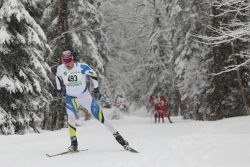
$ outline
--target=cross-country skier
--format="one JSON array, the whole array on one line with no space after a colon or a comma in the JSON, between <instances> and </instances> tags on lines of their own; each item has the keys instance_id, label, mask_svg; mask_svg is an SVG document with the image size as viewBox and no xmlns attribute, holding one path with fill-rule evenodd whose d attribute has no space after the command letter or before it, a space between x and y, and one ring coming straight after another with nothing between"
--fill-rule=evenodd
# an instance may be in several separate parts
<instances>
[{"instance_id":1,"label":"cross-country skier","mask_svg":"<svg viewBox=\"0 0 250 167\"><path fill-rule=\"evenodd\" d=\"M164 97L159 94L161 93L156 93L156 94L150 97L149 102L154 102L155 116L154 114L155 118L155 123L157 122L157 118L158 118L158 122L160 122L160 118L162 118L162 122L164 122L164 115L166 115L167 116L170 123L173 123L170 118L169 114L168 113L168 102Z\"/></svg>"},{"instance_id":2,"label":"cross-country skier","mask_svg":"<svg viewBox=\"0 0 250 167\"><path fill-rule=\"evenodd\" d=\"M85 108L98 120L105 125L108 130L113 134L118 143L120 143L127 151L129 148L129 143L125 140L123 138L118 132L107 118L103 114L102 110L96 101L96 100L100 100L101 96L99 89L98 81L96 72L85 63L79 63L74 61L74 57L72 51L63 51L61 58L62 64L57 67L56 79L57 93L58 97L62 98L63 94L62 89L62 84L66 85L66 109L68 117L68 128L71 141L70 147L68 147L69 151L78 151L78 144L76 134L76 125L75 121L76 121L77 108L81 105ZM91 95L86 86L86 75L91 76L94 89L94 95L95 99L93 99Z\"/></svg>"}]
</instances>

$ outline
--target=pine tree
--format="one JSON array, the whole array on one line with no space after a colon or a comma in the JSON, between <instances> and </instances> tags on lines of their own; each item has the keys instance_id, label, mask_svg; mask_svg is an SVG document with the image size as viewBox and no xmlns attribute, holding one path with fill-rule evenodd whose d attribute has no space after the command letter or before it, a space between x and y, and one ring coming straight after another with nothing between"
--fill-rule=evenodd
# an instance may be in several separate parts
<instances>
[{"instance_id":1,"label":"pine tree","mask_svg":"<svg viewBox=\"0 0 250 167\"><path fill-rule=\"evenodd\" d=\"M247 99L245 93L248 89L248 76L249 70L248 66L244 66L249 59L244 55L248 55L249 45L247 39L249 34L246 30L248 26L249 19L245 16L249 15L249 11L248 7L249 5L248 1L239 1L237 0L228 2L217 0L219 1L214 1L210 7L212 9L211 22L210 24L206 23L205 25L209 28L205 36L200 36L201 41L209 46L211 46L213 50L212 54L214 59L210 59L210 63L212 62L214 68L210 68L209 74L213 74L210 81L212 81L209 89L207 90L208 94L206 101L208 102L210 113L208 119L212 120L217 119L222 119L225 117L229 117L248 114Z\"/></svg>"},{"instance_id":2,"label":"pine tree","mask_svg":"<svg viewBox=\"0 0 250 167\"><path fill-rule=\"evenodd\" d=\"M23 134L27 132L39 132L40 126L43 120L44 111L48 109L49 102L51 98L47 88L51 83L47 75L50 73L50 69L46 61L50 60L50 49L46 41L46 36L41 28L29 14L22 3L18 0L7 0L3 1L0 1L0 17L1 31L0 44L1 48L0 53L0 101L0 134Z\"/></svg>"},{"instance_id":3,"label":"pine tree","mask_svg":"<svg viewBox=\"0 0 250 167\"><path fill-rule=\"evenodd\" d=\"M196 119L196 117L201 110L202 106L206 105L205 97L203 97L203 93L207 88L209 86L209 82L205 66L207 66L206 57L210 51L209 47L198 42L194 40L193 36L199 34L203 34L207 31L200 25L201 20L206 21L207 19L205 14L200 11L207 11L206 5L207 3L206 1L192 0L187 1L183 1L180 3L173 2L169 4L170 7L169 11L170 23L171 28L169 32L170 39L173 47L173 55L174 70L176 74L175 81L176 85L175 87L176 91L180 93L181 104L175 108L180 108L182 113L187 117ZM189 104L189 110L184 108Z\"/></svg>"},{"instance_id":4,"label":"pine tree","mask_svg":"<svg viewBox=\"0 0 250 167\"><path fill-rule=\"evenodd\" d=\"M136 0L136 1L129 0L125 1L108 2L105 6L106 12L103 12L106 17L105 22L107 26L106 28L110 46L110 59L111 64L109 70L113 75L108 77L113 80L114 84L112 84L113 94L120 90L123 90L127 100L131 101L130 104L135 101L139 105L146 105L150 95L157 91L168 97L171 93L170 80L171 80L169 67L169 58L171 53L169 51L169 44L164 32L166 23L165 10L163 1L152 1L148 0L144 1Z\"/></svg>"}]
</instances>

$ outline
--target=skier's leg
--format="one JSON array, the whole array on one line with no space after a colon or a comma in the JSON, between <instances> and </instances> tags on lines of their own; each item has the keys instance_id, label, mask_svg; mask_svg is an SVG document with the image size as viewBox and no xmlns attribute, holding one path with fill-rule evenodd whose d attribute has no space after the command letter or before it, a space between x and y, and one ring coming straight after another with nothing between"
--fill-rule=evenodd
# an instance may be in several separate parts
<instances>
[{"instance_id":1,"label":"skier's leg","mask_svg":"<svg viewBox=\"0 0 250 167\"><path fill-rule=\"evenodd\" d=\"M157 123L157 112L156 110L154 115L155 119L155 123Z\"/></svg>"},{"instance_id":2,"label":"skier's leg","mask_svg":"<svg viewBox=\"0 0 250 167\"><path fill-rule=\"evenodd\" d=\"M164 112L161 112L162 123L164 123Z\"/></svg>"},{"instance_id":3,"label":"skier's leg","mask_svg":"<svg viewBox=\"0 0 250 167\"><path fill-rule=\"evenodd\" d=\"M77 109L77 105L75 101L75 99L77 98L73 97L66 95L66 109L68 117L68 128L70 136L71 141L71 145L68 149L71 151L76 151L78 148L78 144L76 136L76 128L75 121Z\"/></svg>"},{"instance_id":4,"label":"skier's leg","mask_svg":"<svg viewBox=\"0 0 250 167\"><path fill-rule=\"evenodd\" d=\"M170 118L169 114L167 112L166 115L170 123L173 123Z\"/></svg>"},{"instance_id":5,"label":"skier's leg","mask_svg":"<svg viewBox=\"0 0 250 167\"><path fill-rule=\"evenodd\" d=\"M158 121L160 124L160 111L158 111Z\"/></svg>"},{"instance_id":6,"label":"skier's leg","mask_svg":"<svg viewBox=\"0 0 250 167\"><path fill-rule=\"evenodd\" d=\"M105 125L106 128L113 134L115 134L117 131L113 125L112 124L110 120L104 116L102 110L99 106L97 102L93 99L92 98L91 107L91 112L95 118Z\"/></svg>"},{"instance_id":7,"label":"skier's leg","mask_svg":"<svg viewBox=\"0 0 250 167\"><path fill-rule=\"evenodd\" d=\"M105 125L105 126L114 136L118 143L119 143L126 149L130 148L128 147L129 143L125 140L123 138L119 133L114 127L109 119L106 118L103 114L101 107L99 107L98 103L94 100L88 91L87 91L83 94L82 94L80 98L77 98L77 102L80 104L90 112L91 112L94 117L98 120Z\"/></svg>"}]
</instances>

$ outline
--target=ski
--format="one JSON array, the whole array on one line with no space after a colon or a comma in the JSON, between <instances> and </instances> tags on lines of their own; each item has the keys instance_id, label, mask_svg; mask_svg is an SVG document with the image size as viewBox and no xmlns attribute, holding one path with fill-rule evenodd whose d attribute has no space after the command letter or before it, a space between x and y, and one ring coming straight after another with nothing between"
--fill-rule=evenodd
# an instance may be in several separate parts
<instances>
[{"instance_id":1,"label":"ski","mask_svg":"<svg viewBox=\"0 0 250 167\"><path fill-rule=\"evenodd\" d=\"M134 153L140 153L134 149L130 147L129 147L124 150Z\"/></svg>"},{"instance_id":2,"label":"ski","mask_svg":"<svg viewBox=\"0 0 250 167\"><path fill-rule=\"evenodd\" d=\"M46 154L47 157L52 157L62 155L68 154L77 153L83 151L88 151L88 149L84 149L84 150L70 151L68 151L56 154L52 155Z\"/></svg>"},{"instance_id":3,"label":"ski","mask_svg":"<svg viewBox=\"0 0 250 167\"><path fill-rule=\"evenodd\" d=\"M88 149L83 149L85 150L70 151L63 152L56 154L52 155L46 154L47 157L52 157L62 155L76 153L83 151L88 151ZM140 153L134 149L130 147L124 150L134 153Z\"/></svg>"}]
</instances>

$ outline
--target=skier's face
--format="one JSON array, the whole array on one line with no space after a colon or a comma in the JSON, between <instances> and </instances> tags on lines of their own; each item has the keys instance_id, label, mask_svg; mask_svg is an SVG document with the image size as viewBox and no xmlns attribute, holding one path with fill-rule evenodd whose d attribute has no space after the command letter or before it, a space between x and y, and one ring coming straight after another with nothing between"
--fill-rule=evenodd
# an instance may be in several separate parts
<instances>
[{"instance_id":1,"label":"skier's face","mask_svg":"<svg viewBox=\"0 0 250 167\"><path fill-rule=\"evenodd\" d=\"M73 58L65 59L62 58L62 62L65 66L66 68L70 70L71 69L74 67L74 63Z\"/></svg>"}]
</instances>

